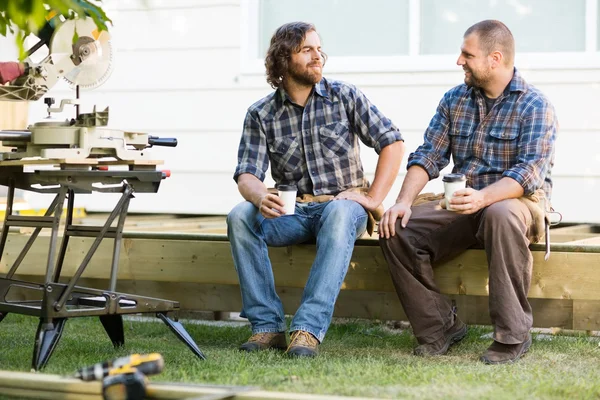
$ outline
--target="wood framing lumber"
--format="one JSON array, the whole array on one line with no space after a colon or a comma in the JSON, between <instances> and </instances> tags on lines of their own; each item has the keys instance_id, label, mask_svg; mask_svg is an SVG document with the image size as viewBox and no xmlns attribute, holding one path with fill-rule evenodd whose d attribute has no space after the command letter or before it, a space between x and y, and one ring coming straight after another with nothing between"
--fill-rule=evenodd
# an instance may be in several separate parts
<instances>
[{"instance_id":1,"label":"wood framing lumber","mask_svg":"<svg viewBox=\"0 0 600 400\"><path fill-rule=\"evenodd\" d=\"M57 375L6 371L0 371L0 394L5 395L18 396L22 398L74 400L102 400L101 382L84 382L80 380ZM150 382L146 389L147 398L158 399L184 399L209 397L214 396L235 400L257 400L261 399L270 400L314 400L318 399L327 400L361 400L357 397L350 397L264 391L256 388L248 387L169 383L160 383Z\"/></svg>"},{"instance_id":2,"label":"wood framing lumber","mask_svg":"<svg viewBox=\"0 0 600 400\"><path fill-rule=\"evenodd\" d=\"M183 234L171 235L155 233L142 235L138 234L124 237L120 259L118 276L120 280L199 283L221 285L238 285L238 280L233 265L229 243L224 235ZM597 269L600 256L600 245L574 245L558 244L554 246L549 261L544 261L544 252L533 248L534 263L533 276L529 297L534 298L582 300L600 300L600 276ZM487 263L484 250L471 249L452 259L440 263L435 270L436 279L442 292L448 294L487 296ZM386 292L394 292L385 260L375 240L360 239L355 248L347 276L343 284L343 290ZM303 288L314 257L314 244L304 244L289 247L271 248L270 252L276 283L280 287ZM17 271L21 275L44 276L45 272L49 237L39 237ZM112 240L108 239L103 241L83 276L87 278L103 279L108 277L112 254ZM74 237L70 240L62 276L69 277L73 275L94 239ZM28 235L10 234L0 266L0 273L6 273L28 239Z\"/></svg>"},{"instance_id":3,"label":"wood framing lumber","mask_svg":"<svg viewBox=\"0 0 600 400\"><path fill-rule=\"evenodd\" d=\"M240 311L241 303L238 281L233 265L230 247L225 235L205 234L191 234L137 233L129 232L124 235L118 273L117 291L179 301L183 310L216 311ZM533 277L529 296L534 312L534 326L539 327L552 327L581 330L600 330L600 275L597 270L600 257L600 245L553 244L550 260L544 261L543 245L532 246L534 260ZM334 311L334 316L393 320L406 319L392 285L387 266L376 240L360 239L356 245L345 281ZM457 303L462 320L471 324L489 324L487 289L487 261L483 250L471 249L452 259L439 263L435 270L436 279L442 292L451 296ZM278 291L287 313L295 313L314 257L314 243L269 249ZM112 255L112 239L105 239L94 256L78 285L107 289ZM40 236L17 271L16 278L28 281L41 281L45 275L49 237ZM94 238L71 237L62 274L63 281L72 277ZM6 273L30 236L10 233L0 266L0 274ZM12 288L8 296L10 300L41 299L41 292Z\"/></svg>"}]
</instances>

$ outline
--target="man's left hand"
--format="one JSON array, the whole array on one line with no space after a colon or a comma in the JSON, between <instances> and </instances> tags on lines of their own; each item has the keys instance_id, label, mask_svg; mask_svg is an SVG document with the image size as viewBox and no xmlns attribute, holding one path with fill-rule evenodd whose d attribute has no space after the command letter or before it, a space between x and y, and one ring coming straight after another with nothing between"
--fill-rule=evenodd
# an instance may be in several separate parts
<instances>
[{"instance_id":1,"label":"man's left hand","mask_svg":"<svg viewBox=\"0 0 600 400\"><path fill-rule=\"evenodd\" d=\"M461 189L455 192L453 196L450 200L450 204L454 212L462 214L471 214L475 213L486 206L484 195L481 191L470 188L464 188L466 189ZM445 201L443 198L440 203L445 209Z\"/></svg>"},{"instance_id":2,"label":"man's left hand","mask_svg":"<svg viewBox=\"0 0 600 400\"><path fill-rule=\"evenodd\" d=\"M379 205L372 197L367 194L360 193L356 191L347 190L338 194L333 200L352 200L357 202L367 210L372 211L376 210Z\"/></svg>"}]
</instances>

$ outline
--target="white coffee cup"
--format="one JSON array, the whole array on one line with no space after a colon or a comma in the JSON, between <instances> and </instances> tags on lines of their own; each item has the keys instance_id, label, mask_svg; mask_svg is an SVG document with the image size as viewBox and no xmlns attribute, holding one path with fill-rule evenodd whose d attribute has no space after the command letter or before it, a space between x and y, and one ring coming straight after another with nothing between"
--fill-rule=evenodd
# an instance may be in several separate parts
<instances>
[{"instance_id":1,"label":"white coffee cup","mask_svg":"<svg viewBox=\"0 0 600 400\"><path fill-rule=\"evenodd\" d=\"M285 215L293 215L295 212L295 208L297 192L297 186L292 184L292 185L277 185L278 193L279 197L283 200L284 204Z\"/></svg>"},{"instance_id":2,"label":"white coffee cup","mask_svg":"<svg viewBox=\"0 0 600 400\"><path fill-rule=\"evenodd\" d=\"M450 205L450 200L455 192L466 187L466 178L464 174L458 173L451 173L443 176L444 187L446 206L446 210L455 211Z\"/></svg>"}]
</instances>

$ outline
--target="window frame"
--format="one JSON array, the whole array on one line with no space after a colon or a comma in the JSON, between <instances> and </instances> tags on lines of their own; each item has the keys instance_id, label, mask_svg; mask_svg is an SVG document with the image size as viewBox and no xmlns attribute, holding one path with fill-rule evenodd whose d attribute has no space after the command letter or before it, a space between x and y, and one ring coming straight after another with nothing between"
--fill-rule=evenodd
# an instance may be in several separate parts
<instances>
[{"instance_id":1,"label":"window frame","mask_svg":"<svg viewBox=\"0 0 600 400\"><path fill-rule=\"evenodd\" d=\"M456 63L459 53L460 43L457 43L456 54L424 55L419 54L420 44L420 0L409 0L409 55L395 56L360 56L350 57L330 56L327 62L326 71L331 74L360 73L427 72L451 72L456 71ZM600 43L598 43L598 33L600 21L598 17L598 9L600 0L585 0L585 50L580 52L557 52L533 53L517 52L515 59L515 65L521 69L557 70L562 69L581 69L600 68ZM245 75L264 75L264 57L256 57L258 52L259 30L259 0L246 0L241 2L241 72Z\"/></svg>"}]
</instances>

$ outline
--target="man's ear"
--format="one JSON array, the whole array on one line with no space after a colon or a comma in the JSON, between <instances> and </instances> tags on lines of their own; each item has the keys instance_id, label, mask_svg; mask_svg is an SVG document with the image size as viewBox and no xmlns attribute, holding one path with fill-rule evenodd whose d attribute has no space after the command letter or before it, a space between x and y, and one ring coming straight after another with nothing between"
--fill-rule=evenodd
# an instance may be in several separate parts
<instances>
[{"instance_id":1,"label":"man's ear","mask_svg":"<svg viewBox=\"0 0 600 400\"><path fill-rule=\"evenodd\" d=\"M496 68L502 65L504 57L501 51L495 51L491 53L490 56L492 59L492 63L494 68Z\"/></svg>"}]
</instances>

